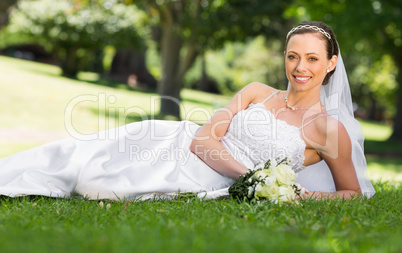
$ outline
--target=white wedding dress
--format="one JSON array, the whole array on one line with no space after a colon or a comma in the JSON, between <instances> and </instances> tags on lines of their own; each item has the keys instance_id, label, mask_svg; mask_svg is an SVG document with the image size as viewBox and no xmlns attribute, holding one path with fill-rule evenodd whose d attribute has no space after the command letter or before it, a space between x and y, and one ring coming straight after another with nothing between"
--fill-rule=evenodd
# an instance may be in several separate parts
<instances>
[{"instance_id":1,"label":"white wedding dress","mask_svg":"<svg viewBox=\"0 0 402 253\"><path fill-rule=\"evenodd\" d=\"M73 193L83 195L90 199L103 199L122 200L145 199L182 192L200 193L199 197L214 198L228 195L228 188L234 180L218 173L207 165L189 150L190 143L200 126L188 121L165 121L151 120L126 125L118 128L100 132L84 140L69 138L47 144L9 156L0 160L0 194L13 197L27 195L41 195L55 197L68 197ZM305 144L300 135L300 129L283 121L275 119L273 114L265 108L264 103L250 104L248 108L239 112L234 116L227 132L221 141L225 148L241 163L251 170L257 163L270 159L290 157L293 169L297 172L298 182L311 191L317 190L331 192L336 190L329 170L311 171L304 176L305 171L314 170L314 166L303 168Z\"/></svg>"}]
</instances>

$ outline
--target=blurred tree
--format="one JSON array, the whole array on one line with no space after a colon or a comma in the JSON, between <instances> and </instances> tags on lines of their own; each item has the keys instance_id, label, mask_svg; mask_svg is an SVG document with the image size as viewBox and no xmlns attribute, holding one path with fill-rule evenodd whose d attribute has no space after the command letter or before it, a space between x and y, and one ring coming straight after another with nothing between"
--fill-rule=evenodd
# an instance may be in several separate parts
<instances>
[{"instance_id":1,"label":"blurred tree","mask_svg":"<svg viewBox=\"0 0 402 253\"><path fill-rule=\"evenodd\" d=\"M10 23L7 30L11 33L17 33L30 36L38 43L46 46L60 61L63 74L67 76L75 76L78 72L89 60L93 60L106 45L110 45L120 48L140 48L144 46L142 37L147 33L146 27L142 25L147 16L134 6L126 6L122 4L118 4L111 0L79 0L61 1L40 0L36 1L20 1L17 8L10 14Z\"/></svg>"},{"instance_id":2,"label":"blurred tree","mask_svg":"<svg viewBox=\"0 0 402 253\"><path fill-rule=\"evenodd\" d=\"M287 89L287 81L284 68L283 45L278 41L271 42L268 46L267 40L262 36L257 36L252 40L245 44L244 51L233 60L232 77L237 84L243 84L252 82L257 80L275 87L283 89Z\"/></svg>"},{"instance_id":3,"label":"blurred tree","mask_svg":"<svg viewBox=\"0 0 402 253\"><path fill-rule=\"evenodd\" d=\"M398 71L390 55L384 54L381 58L377 60L372 64L358 64L349 78L357 82L359 82L365 85L357 85L357 87L361 89L360 93L364 94L363 99L368 100L370 108L368 118L371 120L377 120L390 119L392 115L395 115L395 92L397 87L396 76ZM359 92L354 89L354 93Z\"/></svg>"},{"instance_id":4,"label":"blurred tree","mask_svg":"<svg viewBox=\"0 0 402 253\"><path fill-rule=\"evenodd\" d=\"M17 2L19 0L4 0L0 1L0 29L4 26L8 24L9 14L10 7L14 6Z\"/></svg>"},{"instance_id":5,"label":"blurred tree","mask_svg":"<svg viewBox=\"0 0 402 253\"><path fill-rule=\"evenodd\" d=\"M337 33L338 41L341 41L342 51L351 54L362 54L361 61L365 64L377 62L388 61L381 56L386 55L391 56L398 70L395 79L398 87L393 88L391 83L385 86L374 81L368 83L371 91L375 92L377 97L381 95L380 90L392 88L391 92L382 92L387 95L394 94L392 100L396 101L396 113L394 119L393 133L391 139L402 141L402 5L399 0L371 0L365 1L353 0L347 1L341 0L328 2L321 0L299 0L293 8L293 14L316 20L322 20L332 26ZM369 76L378 78L375 73L365 73ZM371 69L378 69L378 66L374 65ZM387 80L392 81L392 77ZM391 74L393 74L390 67Z\"/></svg>"},{"instance_id":6,"label":"blurred tree","mask_svg":"<svg viewBox=\"0 0 402 253\"><path fill-rule=\"evenodd\" d=\"M216 49L222 47L225 41L244 41L247 37L263 34L272 40L276 38L283 38L285 32L289 26L282 14L291 0L275 0L271 1L255 0L160 0L153 1L147 0L124 0L128 4L134 4L147 10L153 17L153 23L160 31L160 35L157 39L161 53L162 63L162 79L158 87L161 99L161 115L172 115L180 119L180 92L183 86L183 77L192 65L197 57L208 49Z\"/></svg>"}]
</instances>

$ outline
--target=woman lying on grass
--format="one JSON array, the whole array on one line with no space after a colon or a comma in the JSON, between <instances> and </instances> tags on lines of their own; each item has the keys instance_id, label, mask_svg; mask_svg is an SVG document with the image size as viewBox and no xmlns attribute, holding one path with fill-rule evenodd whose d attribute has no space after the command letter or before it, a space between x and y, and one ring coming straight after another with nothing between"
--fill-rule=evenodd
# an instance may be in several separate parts
<instances>
[{"instance_id":1,"label":"woman lying on grass","mask_svg":"<svg viewBox=\"0 0 402 253\"><path fill-rule=\"evenodd\" d=\"M288 164L297 175L295 182L303 186L304 198L336 197L347 198L360 195L371 197L375 191L366 176L366 165L363 149L363 137L360 125L354 118L349 86L345 70L334 33L328 26L320 22L307 21L293 28L287 35L284 56L289 88L285 92L260 83L251 83L238 92L227 106L217 113L202 127L188 121L166 121L150 120L130 124L98 133L90 138L81 139L69 138L28 150L0 160L0 194L13 197L24 195L42 195L56 197L69 197L71 193L81 194L91 199L148 199L161 194L184 192L205 192L208 199L228 194L228 188L242 175L259 164L289 158Z\"/></svg>"}]
</instances>

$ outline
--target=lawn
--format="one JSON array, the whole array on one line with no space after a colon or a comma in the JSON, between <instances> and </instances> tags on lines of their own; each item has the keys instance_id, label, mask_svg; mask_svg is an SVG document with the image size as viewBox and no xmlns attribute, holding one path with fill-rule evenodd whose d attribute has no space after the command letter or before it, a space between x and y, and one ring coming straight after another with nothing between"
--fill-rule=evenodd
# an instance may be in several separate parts
<instances>
[{"instance_id":1,"label":"lawn","mask_svg":"<svg viewBox=\"0 0 402 253\"><path fill-rule=\"evenodd\" d=\"M298 205L276 205L263 202L259 204L239 203L231 199L206 201L185 196L173 201L121 202L99 201L90 201L78 196L68 199L57 199L42 197L0 198L0 252L180 252L402 252L402 226L401 221L402 199L401 184L402 160L390 152L401 148L400 143L392 144L389 152L379 145L390 135L390 127L362 121L367 140L369 153L367 157L370 175L375 179L376 195L370 199L311 201L307 200ZM0 92L2 96L0 103L0 158L67 135L73 131L86 134L149 117L152 113L153 103L148 102L155 93L128 89L123 85L113 84L116 88L108 87L106 81L90 73L83 73L75 80L60 77L57 67L0 57ZM182 108L183 119L193 120L201 124L218 108L228 102L229 98L184 89Z\"/></svg>"},{"instance_id":2,"label":"lawn","mask_svg":"<svg viewBox=\"0 0 402 253\"><path fill-rule=\"evenodd\" d=\"M206 201L189 198L185 198L172 201L152 201L125 203L90 201L78 198L66 199L52 199L41 197L27 197L15 199L2 198L0 209L0 252L165 252L373 252L400 252L402 248L401 237L401 190L388 185L376 184L378 192L371 200L333 201L305 201L299 205L286 205L280 206L267 203L253 204L241 203L231 200L220 200Z\"/></svg>"}]
</instances>

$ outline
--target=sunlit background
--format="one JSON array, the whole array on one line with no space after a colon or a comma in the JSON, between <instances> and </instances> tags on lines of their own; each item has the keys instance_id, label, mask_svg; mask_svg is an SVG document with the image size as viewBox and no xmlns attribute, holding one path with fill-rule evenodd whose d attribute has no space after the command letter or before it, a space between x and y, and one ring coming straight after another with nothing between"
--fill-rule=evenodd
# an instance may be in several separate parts
<instances>
[{"instance_id":1,"label":"sunlit background","mask_svg":"<svg viewBox=\"0 0 402 253\"><path fill-rule=\"evenodd\" d=\"M167 119L188 119L201 124L218 109L225 105L233 94L250 82L259 81L281 89L286 87L283 60L284 39L288 30L302 20L321 20L330 25L335 31L347 69L357 116L362 124L366 139L365 146L370 176L375 180L402 181L402 72L401 5L393 1L352 1L286 0L282 1L244 0L128 0L124 1L112 0L0 0L0 7L0 138L0 157L6 156L30 147L67 136L66 122L72 122L75 130L85 134L153 117ZM159 95L175 97L181 101L180 105L157 100Z\"/></svg>"}]
</instances>

